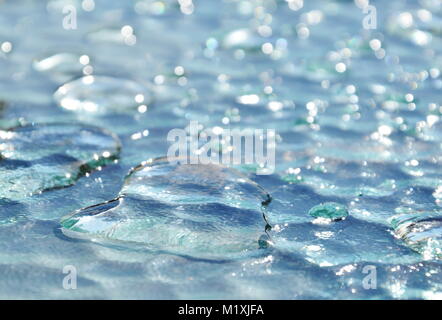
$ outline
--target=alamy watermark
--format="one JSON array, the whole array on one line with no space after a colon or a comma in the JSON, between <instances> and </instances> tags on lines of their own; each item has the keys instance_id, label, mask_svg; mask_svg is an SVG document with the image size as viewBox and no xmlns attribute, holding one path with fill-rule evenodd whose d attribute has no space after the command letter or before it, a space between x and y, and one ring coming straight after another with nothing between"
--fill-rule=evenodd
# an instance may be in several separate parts
<instances>
[{"instance_id":1,"label":"alamy watermark","mask_svg":"<svg viewBox=\"0 0 442 320\"><path fill-rule=\"evenodd\" d=\"M377 29L377 10L375 6L370 4L370 0L355 0L355 4L363 11L364 17L362 21L362 27L367 30Z\"/></svg>"},{"instance_id":2,"label":"alamy watermark","mask_svg":"<svg viewBox=\"0 0 442 320\"><path fill-rule=\"evenodd\" d=\"M372 265L367 265L363 267L362 272L363 273L368 275L364 277L362 281L362 285L364 289L368 290L377 289L377 270L376 266Z\"/></svg>"},{"instance_id":3,"label":"alamy watermark","mask_svg":"<svg viewBox=\"0 0 442 320\"><path fill-rule=\"evenodd\" d=\"M197 121L191 121L187 129L172 129L167 136L167 140L172 143L168 150L167 156L168 162L177 162L187 164L211 164L234 165L251 165L256 167L256 173L259 175L268 175L274 173L275 169L276 134L274 129L228 129L217 127L204 129Z\"/></svg>"},{"instance_id":4,"label":"alamy watermark","mask_svg":"<svg viewBox=\"0 0 442 320\"><path fill-rule=\"evenodd\" d=\"M76 30L77 28L77 11L75 6L73 5L67 5L63 7L63 12L64 16L62 25L65 30Z\"/></svg>"},{"instance_id":5,"label":"alamy watermark","mask_svg":"<svg viewBox=\"0 0 442 320\"><path fill-rule=\"evenodd\" d=\"M62 7L62 12L64 16L62 25L65 30L76 30L77 28L77 7L72 4L67 4ZM81 9L86 12L94 11L95 7L95 1L93 0L82 0L81 3Z\"/></svg>"},{"instance_id":6,"label":"alamy watermark","mask_svg":"<svg viewBox=\"0 0 442 320\"><path fill-rule=\"evenodd\" d=\"M63 278L62 285L65 290L73 290L77 289L77 270L75 266L71 265L67 265L63 267L63 274L68 274Z\"/></svg>"}]
</instances>

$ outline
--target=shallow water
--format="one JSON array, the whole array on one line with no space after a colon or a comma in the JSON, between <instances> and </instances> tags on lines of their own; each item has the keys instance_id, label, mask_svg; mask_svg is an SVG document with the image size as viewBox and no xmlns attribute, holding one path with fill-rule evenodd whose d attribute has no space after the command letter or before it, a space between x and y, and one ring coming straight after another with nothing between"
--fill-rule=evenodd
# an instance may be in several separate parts
<instances>
[{"instance_id":1,"label":"shallow water","mask_svg":"<svg viewBox=\"0 0 442 320\"><path fill-rule=\"evenodd\" d=\"M377 11L377 29L364 30L362 1L298 1L266 0L195 1L190 6L184 1L74 1L0 0L0 179L0 298L130 298L339 299L442 298L440 222L442 215L442 123L440 119L442 111L442 1L370 1ZM127 176L130 169L145 161L166 156L169 144L166 138L170 129L187 127L192 119L206 127L276 129L276 169L273 175L257 175L254 167L236 165L236 169L199 166L161 166ZM78 273L77 290L63 289L63 267L73 265ZM77 29L63 29L63 7L73 4L77 11ZM48 138L33 134L12 138L16 132L38 131L42 127L60 128ZM364 282L375 267L376 288L365 289ZM60 179L60 170L72 175ZM74 127L84 134L71 135ZM43 177L28 174L41 171Z\"/></svg>"}]
</instances>

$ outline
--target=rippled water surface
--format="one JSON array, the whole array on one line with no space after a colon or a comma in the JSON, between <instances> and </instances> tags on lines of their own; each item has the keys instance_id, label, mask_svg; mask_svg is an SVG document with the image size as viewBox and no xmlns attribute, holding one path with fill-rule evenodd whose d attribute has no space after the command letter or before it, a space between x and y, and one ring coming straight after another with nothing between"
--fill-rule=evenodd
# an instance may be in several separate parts
<instances>
[{"instance_id":1,"label":"rippled water surface","mask_svg":"<svg viewBox=\"0 0 442 320\"><path fill-rule=\"evenodd\" d=\"M376 10L376 29L363 28L365 1L273 0L176 1L170 0L105 1L101 0L0 0L0 298L199 299L233 298L238 299L425 299L442 298L442 121L442 0L369 1ZM256 175L256 166L183 165L166 163L169 130L186 127L192 119L217 132L226 128L276 129L276 169L272 175ZM63 289L64 267L75 266L78 275L77 290ZM66 30L67 16L75 11L76 28Z\"/></svg>"}]
</instances>

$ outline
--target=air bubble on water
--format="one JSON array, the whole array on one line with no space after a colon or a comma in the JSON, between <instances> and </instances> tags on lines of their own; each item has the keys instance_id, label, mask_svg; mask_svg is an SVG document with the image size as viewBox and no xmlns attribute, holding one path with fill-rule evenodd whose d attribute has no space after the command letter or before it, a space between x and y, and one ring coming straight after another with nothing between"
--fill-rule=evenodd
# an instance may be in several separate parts
<instances>
[{"instance_id":1,"label":"air bubble on water","mask_svg":"<svg viewBox=\"0 0 442 320\"><path fill-rule=\"evenodd\" d=\"M149 88L129 79L123 79L105 76L86 76L72 81L60 86L54 94L54 98L59 106L70 111L81 113L101 114L112 113L124 113L133 112L144 105L148 105L153 102L153 97Z\"/></svg>"},{"instance_id":2,"label":"air bubble on water","mask_svg":"<svg viewBox=\"0 0 442 320\"><path fill-rule=\"evenodd\" d=\"M89 65L90 61L90 57L86 55L68 52L61 52L54 54L45 56L41 58L34 59L33 64L34 69L38 71L46 74L53 79L58 82L65 82L77 77L81 76L85 67Z\"/></svg>"},{"instance_id":3,"label":"air bubble on water","mask_svg":"<svg viewBox=\"0 0 442 320\"><path fill-rule=\"evenodd\" d=\"M336 221L345 219L348 215L348 211L346 207L344 205L337 203L331 202L327 202L315 206L310 209L308 213L311 216L317 218L321 218Z\"/></svg>"},{"instance_id":4,"label":"air bubble on water","mask_svg":"<svg viewBox=\"0 0 442 320\"><path fill-rule=\"evenodd\" d=\"M249 29L244 28L242 29L237 29L230 32L226 34L223 38L221 43L224 48L229 49L236 50L234 49L245 50L249 52L261 50L261 48L265 42L263 38L253 31Z\"/></svg>"},{"instance_id":5,"label":"air bubble on water","mask_svg":"<svg viewBox=\"0 0 442 320\"><path fill-rule=\"evenodd\" d=\"M0 198L16 200L51 189L65 187L73 184L81 177L111 162L118 157L120 149L120 143L117 137L106 131L95 127L76 124L55 123L51 124L28 125L8 130L0 130Z\"/></svg>"},{"instance_id":6,"label":"air bubble on water","mask_svg":"<svg viewBox=\"0 0 442 320\"><path fill-rule=\"evenodd\" d=\"M132 243L144 246L149 249L207 258L224 258L236 256L268 246L270 240L266 234L268 227L263 209L270 201L269 195L258 185L237 171L217 165L185 164L171 164L163 157L136 167L126 178L123 187L116 200L82 209L62 219L63 232L68 236L111 241L119 241L128 245Z\"/></svg>"},{"instance_id":7,"label":"air bubble on water","mask_svg":"<svg viewBox=\"0 0 442 320\"><path fill-rule=\"evenodd\" d=\"M425 260L438 259L442 259L442 216L438 213L430 213L421 213L403 214L393 217L391 221L395 236L403 241L412 249L420 253Z\"/></svg>"}]
</instances>

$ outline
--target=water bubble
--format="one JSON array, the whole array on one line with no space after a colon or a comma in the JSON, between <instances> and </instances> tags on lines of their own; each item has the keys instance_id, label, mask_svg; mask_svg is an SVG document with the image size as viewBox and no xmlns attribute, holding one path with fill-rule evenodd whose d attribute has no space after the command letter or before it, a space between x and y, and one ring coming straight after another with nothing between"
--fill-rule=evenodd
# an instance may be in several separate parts
<instances>
[{"instance_id":1,"label":"water bubble","mask_svg":"<svg viewBox=\"0 0 442 320\"><path fill-rule=\"evenodd\" d=\"M55 101L64 109L81 113L89 113L102 114L114 112L119 113L132 112L138 109L140 105L149 105L152 101L152 96L150 92L147 88L136 82L129 80L103 76L86 76L81 78L67 83L58 88L54 95Z\"/></svg>"},{"instance_id":2,"label":"water bubble","mask_svg":"<svg viewBox=\"0 0 442 320\"><path fill-rule=\"evenodd\" d=\"M0 49L5 53L10 53L12 50L12 43L8 41L4 41L6 42L1 43Z\"/></svg>"},{"instance_id":3,"label":"water bubble","mask_svg":"<svg viewBox=\"0 0 442 320\"><path fill-rule=\"evenodd\" d=\"M6 198L14 200L20 199L30 195L40 193L46 190L68 186L74 184L77 179L90 172L113 161L119 155L120 145L118 138L111 134L95 127L71 124L54 124L27 125L9 130L0 130L0 198Z\"/></svg>"},{"instance_id":4,"label":"water bubble","mask_svg":"<svg viewBox=\"0 0 442 320\"><path fill-rule=\"evenodd\" d=\"M408 28L412 27L413 23L413 17L411 13L409 12L404 12L400 14L399 13L397 20L401 28L407 29Z\"/></svg>"},{"instance_id":5,"label":"water bubble","mask_svg":"<svg viewBox=\"0 0 442 320\"><path fill-rule=\"evenodd\" d=\"M391 221L396 237L403 240L410 248L422 254L425 260L438 259L442 259L442 216L435 213L417 213L415 214L404 214L394 217Z\"/></svg>"},{"instance_id":6,"label":"water bubble","mask_svg":"<svg viewBox=\"0 0 442 320\"><path fill-rule=\"evenodd\" d=\"M137 38L135 34L132 26L128 25L125 25L121 27L111 26L113 27L104 27L97 30L91 32L86 35L87 40L94 43L124 44L130 46L136 45Z\"/></svg>"},{"instance_id":7,"label":"water bubble","mask_svg":"<svg viewBox=\"0 0 442 320\"><path fill-rule=\"evenodd\" d=\"M90 60L89 56L80 54L66 52L62 52L36 59L33 61L33 65L34 69L38 71L49 75L53 79L58 82L65 82L77 77L81 76L84 66L89 64Z\"/></svg>"},{"instance_id":8,"label":"water bubble","mask_svg":"<svg viewBox=\"0 0 442 320\"><path fill-rule=\"evenodd\" d=\"M243 29L238 29L230 32L226 34L222 40L222 44L224 48L229 49L239 49L249 51L259 51L264 42L262 38L257 34L251 30L245 28Z\"/></svg>"},{"instance_id":9,"label":"water bubble","mask_svg":"<svg viewBox=\"0 0 442 320\"><path fill-rule=\"evenodd\" d=\"M331 202L328 202L315 206L309 210L308 214L313 217L318 218L322 218L331 220L335 221L344 219L348 216L348 212L347 208L343 205L338 203Z\"/></svg>"},{"instance_id":10,"label":"water bubble","mask_svg":"<svg viewBox=\"0 0 442 320\"><path fill-rule=\"evenodd\" d=\"M262 208L270 202L270 197L261 187L235 170L216 165L184 164L171 164L165 157L137 166L126 178L122 189L116 199L109 202L82 209L62 219L61 224L65 235L107 241L120 241L127 244L134 243L142 245L154 250L163 250L180 254L208 258L227 258L265 247L263 238L267 225Z\"/></svg>"}]
</instances>

